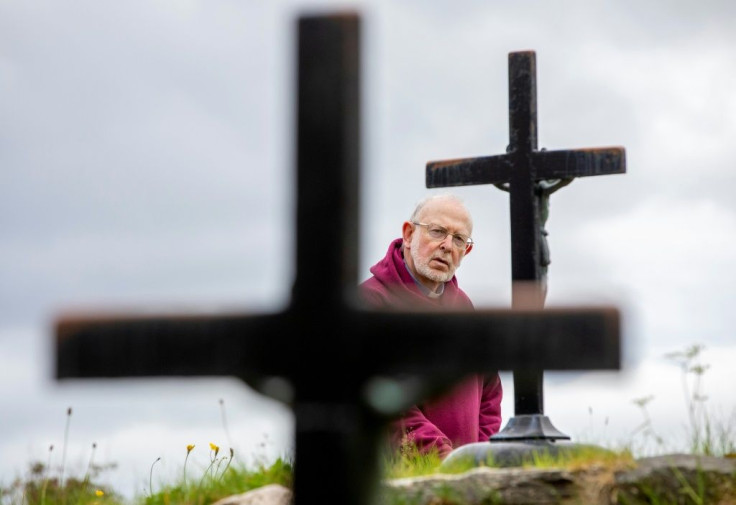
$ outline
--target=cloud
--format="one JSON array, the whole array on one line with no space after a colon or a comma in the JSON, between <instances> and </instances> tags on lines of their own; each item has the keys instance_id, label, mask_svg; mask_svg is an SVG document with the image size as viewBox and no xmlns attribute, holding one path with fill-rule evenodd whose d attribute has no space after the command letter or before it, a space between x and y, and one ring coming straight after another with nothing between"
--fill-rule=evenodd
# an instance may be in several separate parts
<instances>
[{"instance_id":1,"label":"cloud","mask_svg":"<svg viewBox=\"0 0 736 505\"><path fill-rule=\"evenodd\" d=\"M15 469L30 457L45 459L49 441L59 441L66 406L75 403L75 427L99 438L101 456L131 462L131 488L137 488L159 450L166 453L166 469L176 468L186 443L206 444L220 422L212 391L229 392L228 405L242 404L231 423L240 441L258 439L272 410L269 402L254 402L231 382L50 384L49 326L59 307L113 305L207 309L241 306L248 310L267 310L286 303L293 274L293 15L308 8L365 7L364 114L361 239L361 278L382 255L416 202L424 195L424 165L428 160L501 153L508 142L507 52L537 50L540 147L555 149L621 145L628 151L626 175L580 179L553 196L548 226L552 258L549 303L609 303L623 308L625 370L616 374L585 373L549 377L548 406L554 422L574 434L609 417L609 436L624 437L641 416L630 399L652 393L658 423L682 414L681 405L664 397L677 392L678 371L658 361L663 352L701 341L712 350L713 403L732 409L732 396L720 390L732 382L726 360L731 353L734 239L736 220L730 152L735 128L734 3L726 1L595 4L583 1L494 3L482 2L274 2L270 3L137 1L105 6L83 1L58 4L40 1L0 3L0 270L0 389L11 404L3 427L14 436L1 449ZM508 306L511 282L508 195L490 187L457 188L474 214L476 247L457 275L477 305ZM286 442L290 416L277 408L279 421L273 428ZM75 451L86 456L90 441L79 439ZM320 242L319 223L315 223L314 247L330 247Z\"/></svg>"},{"instance_id":2,"label":"cloud","mask_svg":"<svg viewBox=\"0 0 736 505\"><path fill-rule=\"evenodd\" d=\"M730 341L733 315L724 302L733 297L735 279L729 267L732 258L736 256L736 239L723 230L736 229L736 215L709 200L676 202L669 199L653 197L626 213L585 225L572 243L567 258L573 257L573 249L589 259L591 268L603 273L609 284L627 287L636 300L645 321L642 337L649 341L690 342L705 340L724 343Z\"/></svg>"}]
</instances>

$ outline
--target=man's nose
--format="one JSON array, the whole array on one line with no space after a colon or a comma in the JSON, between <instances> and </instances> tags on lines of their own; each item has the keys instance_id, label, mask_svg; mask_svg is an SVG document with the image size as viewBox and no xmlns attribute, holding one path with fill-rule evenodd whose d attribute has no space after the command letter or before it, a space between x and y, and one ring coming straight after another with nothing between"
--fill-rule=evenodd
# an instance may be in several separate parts
<instances>
[{"instance_id":1,"label":"man's nose","mask_svg":"<svg viewBox=\"0 0 736 505\"><path fill-rule=\"evenodd\" d=\"M449 234L441 241L440 246L446 249L452 249L453 245L452 240L453 242L453 235Z\"/></svg>"}]
</instances>

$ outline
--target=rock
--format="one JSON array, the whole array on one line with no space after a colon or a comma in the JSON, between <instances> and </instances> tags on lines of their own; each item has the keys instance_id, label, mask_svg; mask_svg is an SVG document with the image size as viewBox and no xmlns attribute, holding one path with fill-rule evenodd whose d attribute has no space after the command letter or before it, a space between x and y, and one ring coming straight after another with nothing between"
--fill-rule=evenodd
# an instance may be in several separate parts
<instances>
[{"instance_id":1,"label":"rock","mask_svg":"<svg viewBox=\"0 0 736 505\"><path fill-rule=\"evenodd\" d=\"M500 505L504 504L615 505L708 503L718 505L736 505L736 459L675 454L637 460L635 467L625 469L593 463L584 468L573 470L550 468L500 468L478 467L461 474L433 474L428 476L382 481L377 493L376 505ZM280 485L269 485L246 493L219 500L213 505L292 505L292 491Z\"/></svg>"},{"instance_id":2,"label":"rock","mask_svg":"<svg viewBox=\"0 0 736 505\"><path fill-rule=\"evenodd\" d=\"M292 491L284 486L277 484L271 484L240 494L227 497L217 501L212 505L290 505L292 498Z\"/></svg>"},{"instance_id":3,"label":"rock","mask_svg":"<svg viewBox=\"0 0 736 505\"><path fill-rule=\"evenodd\" d=\"M379 495L379 504L410 503L414 505L455 504L494 504L498 503L521 504L556 504L567 498L572 498L577 492L573 474L565 470L551 469L491 468L479 467L458 475L438 474L430 476L392 480L385 483Z\"/></svg>"},{"instance_id":4,"label":"rock","mask_svg":"<svg viewBox=\"0 0 736 505\"><path fill-rule=\"evenodd\" d=\"M652 497L657 497L659 503L677 504L696 503L736 503L736 460L724 458L683 454L668 455L639 459L635 469L620 473L615 476L615 485L619 503L636 504L652 503Z\"/></svg>"},{"instance_id":5,"label":"rock","mask_svg":"<svg viewBox=\"0 0 736 505\"><path fill-rule=\"evenodd\" d=\"M592 464L578 470L526 468L498 468L478 467L462 474L435 474L423 477L400 479L384 482L379 495L379 505L409 504L416 505L558 504L612 505L709 503L721 505L736 504L736 462L732 459L685 455L671 455L638 460L634 468L618 469L599 464Z\"/></svg>"}]
</instances>

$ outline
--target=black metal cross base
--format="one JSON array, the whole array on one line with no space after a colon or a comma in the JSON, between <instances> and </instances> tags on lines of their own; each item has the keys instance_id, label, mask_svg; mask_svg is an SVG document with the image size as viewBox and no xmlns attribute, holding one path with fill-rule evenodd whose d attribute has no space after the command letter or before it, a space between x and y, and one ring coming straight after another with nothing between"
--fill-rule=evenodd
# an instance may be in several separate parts
<instances>
[{"instance_id":1,"label":"black metal cross base","mask_svg":"<svg viewBox=\"0 0 736 505\"><path fill-rule=\"evenodd\" d=\"M625 173L625 151L620 147L550 151L537 149L536 55L533 51L509 53L509 143L506 154L490 156L427 162L426 183L427 188L470 185L492 184L510 194L512 261L512 308L543 310L547 291L546 273L550 260L545 226L549 213L549 197L577 177ZM498 464L515 465L532 454L542 451L557 453L563 448L567 450L575 449L578 445L565 442L571 438L557 430L544 414L543 389L543 370L530 367L514 371L515 415L501 432L491 437L490 441L457 449L446 458L446 465L453 465L456 459L466 460L470 456L477 464L492 458Z\"/></svg>"},{"instance_id":2,"label":"black metal cross base","mask_svg":"<svg viewBox=\"0 0 736 505\"><path fill-rule=\"evenodd\" d=\"M546 440L550 441L569 440L569 436L558 430L547 416L543 414L543 407L542 372L538 370L516 370L514 374L515 400L515 416L510 419L505 427L498 433L492 436L490 441L495 443L511 441L530 440Z\"/></svg>"},{"instance_id":3,"label":"black metal cross base","mask_svg":"<svg viewBox=\"0 0 736 505\"><path fill-rule=\"evenodd\" d=\"M577 453L582 451L589 452L594 451L598 453L610 452L596 445L575 443L571 442L569 437L555 428L547 416L540 414L532 415L517 415L511 418L503 430L491 437L489 441L467 444L456 449L449 454L442 463L441 470L452 471L457 468L466 468L470 466L497 466L504 467L521 466L526 463L532 463L537 457L544 456L555 457Z\"/></svg>"},{"instance_id":4,"label":"black metal cross base","mask_svg":"<svg viewBox=\"0 0 736 505\"><path fill-rule=\"evenodd\" d=\"M532 440L536 439L553 440L566 440L571 438L557 430L547 416L540 414L528 414L526 415L516 415L509 420L506 426L502 431L491 437L491 442L499 442L521 440Z\"/></svg>"}]
</instances>

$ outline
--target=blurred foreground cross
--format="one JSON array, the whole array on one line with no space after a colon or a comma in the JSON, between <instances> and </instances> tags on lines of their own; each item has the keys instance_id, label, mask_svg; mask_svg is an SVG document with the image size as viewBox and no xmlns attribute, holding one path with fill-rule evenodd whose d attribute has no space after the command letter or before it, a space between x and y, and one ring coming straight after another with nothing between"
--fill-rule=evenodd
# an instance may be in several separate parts
<instances>
[{"instance_id":1,"label":"blurred foreground cross","mask_svg":"<svg viewBox=\"0 0 736 505\"><path fill-rule=\"evenodd\" d=\"M356 300L358 219L359 133L359 19L357 15L302 17L298 23L296 274L290 306L280 313L258 315L238 314L136 316L132 315L66 315L57 323L57 377L64 378L183 376L237 376L259 390L266 384L291 384L296 425L295 448L295 504L368 504L377 479L379 442L384 424L410 405L438 392L470 372L526 366L554 369L619 368L618 312L614 309L581 308L573 310L493 310L459 313L394 313L362 310ZM399 380L399 376L415 377L414 381Z\"/></svg>"}]
</instances>

